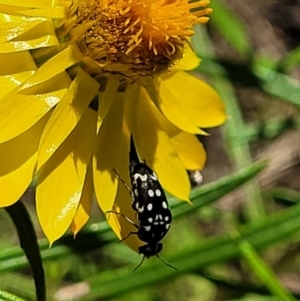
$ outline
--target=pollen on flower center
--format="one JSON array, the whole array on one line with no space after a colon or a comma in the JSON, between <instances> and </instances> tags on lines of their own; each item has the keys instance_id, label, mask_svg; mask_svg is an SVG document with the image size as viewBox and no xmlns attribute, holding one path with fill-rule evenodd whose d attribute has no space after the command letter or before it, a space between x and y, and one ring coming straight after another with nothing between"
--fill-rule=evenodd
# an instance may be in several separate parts
<instances>
[{"instance_id":1,"label":"pollen on flower center","mask_svg":"<svg viewBox=\"0 0 300 301\"><path fill-rule=\"evenodd\" d=\"M176 61L182 57L183 49L187 38L194 34L192 26L197 23L205 23L209 18L205 16L210 13L212 9L202 8L209 4L209 0L200 0L192 2L185 0L83 0L78 2L76 27L91 24L79 46L84 55L88 58L89 66L92 72L110 72L123 74L127 76L151 75L163 72Z\"/></svg>"}]
</instances>

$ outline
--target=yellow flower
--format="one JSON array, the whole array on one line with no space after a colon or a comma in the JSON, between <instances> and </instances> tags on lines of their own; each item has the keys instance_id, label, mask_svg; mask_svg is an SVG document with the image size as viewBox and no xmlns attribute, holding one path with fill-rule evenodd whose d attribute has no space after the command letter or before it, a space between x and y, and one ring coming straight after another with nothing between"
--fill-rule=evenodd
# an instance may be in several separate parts
<instances>
[{"instance_id":1,"label":"yellow flower","mask_svg":"<svg viewBox=\"0 0 300 301\"><path fill-rule=\"evenodd\" d=\"M88 220L94 192L102 212L114 209L134 219L128 191L117 179L114 169L129 183L129 155L131 134L140 158L155 170L164 188L178 198L188 201L190 189L186 169L195 170L202 169L206 158L205 151L193 134L206 134L200 129L219 125L225 121L224 107L215 91L202 81L186 72L193 69L199 64L199 60L190 50L188 40L193 34L192 26L197 23L205 23L211 10L206 7L209 1L167 0L24 0L0 0L0 104L0 168L1 206L11 205L19 199L31 182L34 176L38 175L36 194L37 213L43 230L51 243L61 237L70 226L75 235ZM110 214L108 221L118 236L124 238L132 226L118 216ZM135 238L129 238L128 243L135 249L142 243Z\"/></svg>"}]
</instances>

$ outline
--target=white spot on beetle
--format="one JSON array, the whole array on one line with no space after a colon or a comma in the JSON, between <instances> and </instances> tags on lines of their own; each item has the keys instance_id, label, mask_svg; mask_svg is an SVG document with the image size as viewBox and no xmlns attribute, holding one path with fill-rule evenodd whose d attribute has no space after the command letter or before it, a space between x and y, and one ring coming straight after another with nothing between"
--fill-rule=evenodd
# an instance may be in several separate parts
<instances>
[{"instance_id":1,"label":"white spot on beetle","mask_svg":"<svg viewBox=\"0 0 300 301\"><path fill-rule=\"evenodd\" d=\"M143 174L145 175L140 175L140 179L144 182L146 182L148 178L147 174Z\"/></svg>"},{"instance_id":2,"label":"white spot on beetle","mask_svg":"<svg viewBox=\"0 0 300 301\"><path fill-rule=\"evenodd\" d=\"M136 210L139 210L139 203L137 202L136 201L135 206Z\"/></svg>"},{"instance_id":3,"label":"white spot on beetle","mask_svg":"<svg viewBox=\"0 0 300 301\"><path fill-rule=\"evenodd\" d=\"M152 210L153 206L150 202L147 206L147 210L150 211Z\"/></svg>"},{"instance_id":4,"label":"white spot on beetle","mask_svg":"<svg viewBox=\"0 0 300 301\"><path fill-rule=\"evenodd\" d=\"M138 196L138 190L136 189L134 189L134 192L135 196L139 197Z\"/></svg>"},{"instance_id":5,"label":"white spot on beetle","mask_svg":"<svg viewBox=\"0 0 300 301\"><path fill-rule=\"evenodd\" d=\"M133 180L134 178L133 182L137 182L136 181L138 178L142 180L141 181L145 182L145 180L146 182L148 178L147 174L142 175L138 173L137 173L133 175Z\"/></svg>"},{"instance_id":6,"label":"white spot on beetle","mask_svg":"<svg viewBox=\"0 0 300 301\"><path fill-rule=\"evenodd\" d=\"M151 178L155 181L159 180L158 179L156 174L155 173L154 171L153 174L152 173Z\"/></svg>"},{"instance_id":7,"label":"white spot on beetle","mask_svg":"<svg viewBox=\"0 0 300 301\"><path fill-rule=\"evenodd\" d=\"M150 189L149 188L148 193L149 197L153 197L154 195L154 191Z\"/></svg>"},{"instance_id":8,"label":"white spot on beetle","mask_svg":"<svg viewBox=\"0 0 300 301\"><path fill-rule=\"evenodd\" d=\"M165 209L169 208L168 207L167 203L164 201L162 203L162 207Z\"/></svg>"},{"instance_id":9,"label":"white spot on beetle","mask_svg":"<svg viewBox=\"0 0 300 301\"><path fill-rule=\"evenodd\" d=\"M149 217L151 218L148 218L148 222L151 223L153 222L153 218Z\"/></svg>"},{"instance_id":10,"label":"white spot on beetle","mask_svg":"<svg viewBox=\"0 0 300 301\"><path fill-rule=\"evenodd\" d=\"M159 189L156 189L155 192L156 196L160 197L162 193L161 192Z\"/></svg>"},{"instance_id":11,"label":"white spot on beetle","mask_svg":"<svg viewBox=\"0 0 300 301\"><path fill-rule=\"evenodd\" d=\"M133 180L134 178L133 182L136 182L137 179L140 178L141 175L137 173L133 175Z\"/></svg>"},{"instance_id":12,"label":"white spot on beetle","mask_svg":"<svg viewBox=\"0 0 300 301\"><path fill-rule=\"evenodd\" d=\"M170 224L166 224L166 229L167 231L170 227Z\"/></svg>"},{"instance_id":13,"label":"white spot on beetle","mask_svg":"<svg viewBox=\"0 0 300 301\"><path fill-rule=\"evenodd\" d=\"M143 227L146 231L150 231L151 230L151 226L150 225L148 226L143 226Z\"/></svg>"}]
</instances>

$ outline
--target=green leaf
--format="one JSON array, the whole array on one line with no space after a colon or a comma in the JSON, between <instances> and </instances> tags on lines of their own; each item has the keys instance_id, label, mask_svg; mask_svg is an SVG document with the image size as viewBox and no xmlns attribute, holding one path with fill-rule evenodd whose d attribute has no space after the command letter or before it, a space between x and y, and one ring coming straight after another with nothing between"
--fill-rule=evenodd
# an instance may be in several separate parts
<instances>
[{"instance_id":1,"label":"green leaf","mask_svg":"<svg viewBox=\"0 0 300 301\"><path fill-rule=\"evenodd\" d=\"M283 187L275 187L277 188L273 188L266 192L265 191L265 196L273 199L276 201L282 202L288 205L300 204L300 195L299 191Z\"/></svg>"},{"instance_id":2,"label":"green leaf","mask_svg":"<svg viewBox=\"0 0 300 301\"><path fill-rule=\"evenodd\" d=\"M12 294L5 291L1 291L0 289L0 300L3 301L25 301L25 300L18 297Z\"/></svg>"},{"instance_id":3,"label":"green leaf","mask_svg":"<svg viewBox=\"0 0 300 301\"><path fill-rule=\"evenodd\" d=\"M228 8L225 3L218 0L215 0L210 3L210 7L214 10L210 17L211 21L210 22L224 37L240 54L245 55L250 54L251 50L251 46L248 40L247 32L242 21L238 19L236 15L230 10Z\"/></svg>"},{"instance_id":4,"label":"green leaf","mask_svg":"<svg viewBox=\"0 0 300 301\"><path fill-rule=\"evenodd\" d=\"M299 67L300 61L300 47L297 47L297 48L291 51L279 64L278 68L281 70L285 70L286 72L291 69Z\"/></svg>"},{"instance_id":5,"label":"green leaf","mask_svg":"<svg viewBox=\"0 0 300 301\"><path fill-rule=\"evenodd\" d=\"M267 161L263 160L249 165L246 167L233 174L222 178L214 182L204 185L193 190L190 198L193 203L192 206L181 202L174 206L172 206L172 211L174 218L180 217L193 212L197 209L208 205L219 199L245 183L251 179L261 171L267 165ZM170 202L173 203L174 199L171 199Z\"/></svg>"},{"instance_id":6,"label":"green leaf","mask_svg":"<svg viewBox=\"0 0 300 301\"><path fill-rule=\"evenodd\" d=\"M262 89L266 93L282 99L295 105L300 106L300 85L299 81L279 72L275 71L276 64L269 59L258 57L252 57L250 61L245 63L222 60L217 61L217 59L210 54L213 53L213 45L205 32L199 26L195 28L196 36L193 40L193 44L196 52L203 59L197 70L211 77L210 78L216 77L225 82L229 79L247 87L251 86ZM228 27L224 21L220 21L220 27L227 31ZM213 1L218 7L219 3L218 1ZM221 20L215 16L215 21ZM232 34L231 30L228 35ZM222 90L220 90L220 94L222 94Z\"/></svg>"},{"instance_id":7,"label":"green leaf","mask_svg":"<svg viewBox=\"0 0 300 301\"><path fill-rule=\"evenodd\" d=\"M231 235L224 235L200 241L201 245L185 251L166 260L179 269L176 272L162 264L156 257L151 259L152 265L145 265L134 273L126 268L113 272L101 273L101 274L86 280L90 287L89 295L84 298L84 300L92 300L104 298L111 298L138 289L148 287L151 285L175 278L180 275L193 272L210 265L234 258L240 256L240 251L233 240ZM294 234L300 230L300 204L263 219L258 223L249 224L240 230L241 239L249 242L255 249L262 249L289 238Z\"/></svg>"},{"instance_id":8,"label":"green leaf","mask_svg":"<svg viewBox=\"0 0 300 301\"><path fill-rule=\"evenodd\" d=\"M231 175L222 178L212 183L207 184L193 190L190 198L194 205L189 205L184 202L171 198L169 203L173 204L172 209L174 218L178 218L185 215L193 212L202 207L209 205L223 196L237 188L257 175L266 165L266 161L260 161L250 165ZM73 250L80 252L88 251L102 247L117 240L105 221L84 228L77 236L74 241L73 235L67 235L55 243L53 247L49 249L49 243L44 239L39 240L39 244L43 261L58 259L73 253ZM18 248L14 247L0 250L0 273L15 270L19 268L25 267L29 264L26 259Z\"/></svg>"},{"instance_id":9,"label":"green leaf","mask_svg":"<svg viewBox=\"0 0 300 301\"><path fill-rule=\"evenodd\" d=\"M279 300L286 301L297 301L289 291L284 288L274 273L251 245L250 243L246 241L241 239L238 233L233 233L233 237L240 251L242 256L245 260L249 267L254 273L265 285L273 294L279 298Z\"/></svg>"},{"instance_id":10,"label":"green leaf","mask_svg":"<svg viewBox=\"0 0 300 301\"><path fill-rule=\"evenodd\" d=\"M223 101L226 108L226 112L230 117L223 127L223 133L227 145L226 149L235 169L238 169L251 163L252 161L250 151L249 141L246 138L245 134L247 134L245 125L232 82L229 79L229 73L223 65L212 62L210 53L214 53L208 49L213 49L213 45L204 30L196 29L197 38L194 40L195 50L202 54L202 53L206 54L206 59L204 59L197 70L201 72L202 70L206 71L207 77L217 91ZM265 211L261 196L259 187L257 183L254 181L245 187L245 192L246 198L244 202L244 216L249 220L259 219L265 215ZM238 80L242 79L247 81L249 76L245 76L245 72L238 72L235 67L235 72L232 74L238 74ZM221 25L225 28L228 27L223 24ZM243 73L243 77L239 75Z\"/></svg>"},{"instance_id":11,"label":"green leaf","mask_svg":"<svg viewBox=\"0 0 300 301\"><path fill-rule=\"evenodd\" d=\"M261 81L261 85L264 91L269 94L273 95L282 99L295 105L300 106L300 82L288 76L281 73L275 71L267 67L262 64L258 60L253 63L252 71Z\"/></svg>"},{"instance_id":12,"label":"green leaf","mask_svg":"<svg viewBox=\"0 0 300 301\"><path fill-rule=\"evenodd\" d=\"M248 298L248 296L244 298L231 300L226 300L229 301L283 301L275 297L268 297L256 296L256 295L251 297L250 295Z\"/></svg>"},{"instance_id":13,"label":"green leaf","mask_svg":"<svg viewBox=\"0 0 300 301\"><path fill-rule=\"evenodd\" d=\"M235 95L234 89L230 81L224 78L218 76L216 77L210 77L212 83L219 93L225 104L226 110L227 113L230 117L223 127L223 132L227 147L227 152L230 156L231 160L236 168L240 168L248 164L252 161L251 156L250 147L248 143L242 135L245 131L245 125L237 97ZM265 213L264 205L261 198L259 185L254 181L245 187L245 196L246 194L244 216L249 220L254 220L263 217Z\"/></svg>"},{"instance_id":14,"label":"green leaf","mask_svg":"<svg viewBox=\"0 0 300 301\"><path fill-rule=\"evenodd\" d=\"M37 239L32 222L26 208L22 202L18 201L18 202L12 205L5 208L8 213L12 219L16 227L18 234L20 242L21 247L24 251L32 269L36 290L37 300L42 301L46 300L46 296L45 277Z\"/></svg>"},{"instance_id":15,"label":"green leaf","mask_svg":"<svg viewBox=\"0 0 300 301\"><path fill-rule=\"evenodd\" d=\"M36 294L34 288L34 284L33 284L31 275L24 275L24 273L17 272L7 273L5 275L1 275L0 279L1 287L4 290L11 292L16 295L26 300L36 300Z\"/></svg>"}]
</instances>

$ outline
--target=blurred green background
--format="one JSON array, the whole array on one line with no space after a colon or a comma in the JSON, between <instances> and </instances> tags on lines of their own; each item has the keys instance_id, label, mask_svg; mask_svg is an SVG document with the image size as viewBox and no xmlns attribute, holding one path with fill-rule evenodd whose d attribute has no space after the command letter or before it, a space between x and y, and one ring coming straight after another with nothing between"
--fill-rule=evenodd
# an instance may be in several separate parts
<instances>
[{"instance_id":1,"label":"blurred green background","mask_svg":"<svg viewBox=\"0 0 300 301\"><path fill-rule=\"evenodd\" d=\"M289 301L300 300L300 92L300 4L299 0L267 1L212 0L211 6L214 10L209 25L195 27L196 33L192 43L196 53L203 59L200 67L192 73L207 80L220 94L226 105L228 122L220 128L208 130L211 136L199 139L205 144L208 155L207 165L202 173L204 180L192 193L193 207L169 197L175 219L170 232L164 242L164 250L160 256L179 269L177 273L155 258L148 259L136 272L132 271L142 258L122 244L117 244L115 236L107 226L95 203L89 225L74 239L70 233L50 248L38 225L34 207L34 185L23 196L23 201L30 212L38 237L46 275L47 300L79 300L200 301ZM35 290L31 268L19 244L18 234L10 217L5 210L0 210L0 289L11 292L27 300L35 300ZM0 300L6 300L0 293Z\"/></svg>"}]
</instances>

